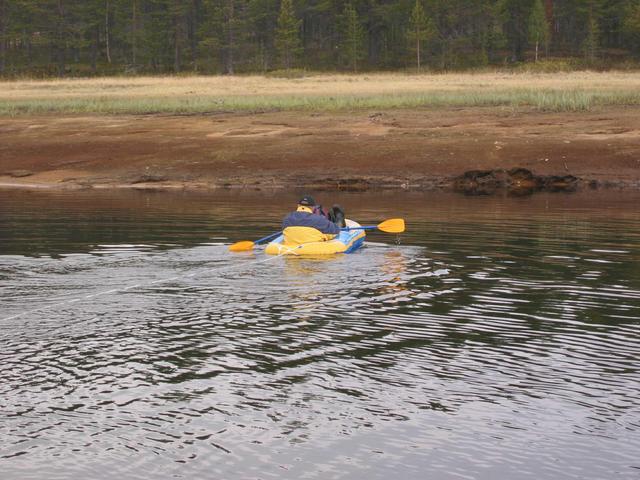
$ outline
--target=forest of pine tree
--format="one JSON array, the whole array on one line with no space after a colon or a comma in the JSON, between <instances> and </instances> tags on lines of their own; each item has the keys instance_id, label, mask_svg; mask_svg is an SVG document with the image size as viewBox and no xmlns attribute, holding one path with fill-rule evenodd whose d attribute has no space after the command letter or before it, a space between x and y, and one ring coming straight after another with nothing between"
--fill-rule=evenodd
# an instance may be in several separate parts
<instances>
[{"instance_id":1,"label":"forest of pine tree","mask_svg":"<svg viewBox=\"0 0 640 480\"><path fill-rule=\"evenodd\" d=\"M364 71L406 69L451 70L562 58L576 59L583 62L627 62L640 58L640 0L224 0L0 0L0 76L58 76L193 72L204 73L250 73L293 68L330 71Z\"/></svg>"}]
</instances>

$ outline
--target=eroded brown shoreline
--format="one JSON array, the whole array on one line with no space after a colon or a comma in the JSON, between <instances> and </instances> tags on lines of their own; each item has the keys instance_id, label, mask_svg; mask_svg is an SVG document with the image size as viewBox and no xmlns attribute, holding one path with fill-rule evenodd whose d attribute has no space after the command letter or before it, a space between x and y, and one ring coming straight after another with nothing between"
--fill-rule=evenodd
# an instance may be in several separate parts
<instances>
[{"instance_id":1,"label":"eroded brown shoreline","mask_svg":"<svg viewBox=\"0 0 640 480\"><path fill-rule=\"evenodd\" d=\"M395 110L391 111L331 113L282 112L179 116L39 116L0 119L0 187L54 188L58 189L91 188L215 189L224 188L269 189L307 188L316 190L447 189L484 193L507 189L516 191L561 190L606 187L640 188L640 113L638 109L617 107L582 113L546 113L492 108Z\"/></svg>"}]
</instances>

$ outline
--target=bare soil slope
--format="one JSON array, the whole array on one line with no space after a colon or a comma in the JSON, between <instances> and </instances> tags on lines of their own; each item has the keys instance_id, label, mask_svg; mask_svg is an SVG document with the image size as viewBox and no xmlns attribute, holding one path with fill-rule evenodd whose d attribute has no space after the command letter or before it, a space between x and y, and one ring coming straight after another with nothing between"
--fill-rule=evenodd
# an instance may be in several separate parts
<instances>
[{"instance_id":1,"label":"bare soil slope","mask_svg":"<svg viewBox=\"0 0 640 480\"><path fill-rule=\"evenodd\" d=\"M508 109L482 108L428 110L424 109L338 113L283 112L177 116L46 116L7 118L0 119L0 185L67 188L90 187L216 188L223 187L274 188L303 187L349 189L377 187L396 188L430 188L460 185L460 178L474 181L478 173L463 175L470 171L509 171L516 168L527 169L536 176L555 176L575 179L577 185L640 186L640 110L617 107L582 113L514 112Z\"/></svg>"}]
</instances>

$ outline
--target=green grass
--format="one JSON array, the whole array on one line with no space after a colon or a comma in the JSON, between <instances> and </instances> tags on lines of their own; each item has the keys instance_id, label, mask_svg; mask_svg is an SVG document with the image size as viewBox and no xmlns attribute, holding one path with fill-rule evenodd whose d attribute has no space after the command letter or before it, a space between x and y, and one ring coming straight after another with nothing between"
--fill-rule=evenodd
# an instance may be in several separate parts
<instances>
[{"instance_id":1,"label":"green grass","mask_svg":"<svg viewBox=\"0 0 640 480\"><path fill-rule=\"evenodd\" d=\"M547 89L519 88L501 91L485 90L478 92L431 91L426 93L377 94L363 95L339 94L334 96L318 95L220 96L158 97L124 97L34 98L16 100L0 99L0 115L11 116L54 113L62 114L190 114L230 111L250 112L261 111L336 111L428 107L438 108L449 107L498 107L531 108L543 111L565 112L586 111L599 106L640 105L640 91L607 91L576 89Z\"/></svg>"}]
</instances>

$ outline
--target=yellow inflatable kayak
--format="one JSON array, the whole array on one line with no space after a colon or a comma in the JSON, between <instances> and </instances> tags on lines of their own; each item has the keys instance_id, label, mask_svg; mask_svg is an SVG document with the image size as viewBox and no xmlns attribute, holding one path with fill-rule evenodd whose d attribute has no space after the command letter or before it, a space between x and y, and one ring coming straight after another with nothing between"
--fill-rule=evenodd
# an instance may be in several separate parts
<instances>
[{"instance_id":1,"label":"yellow inflatable kayak","mask_svg":"<svg viewBox=\"0 0 640 480\"><path fill-rule=\"evenodd\" d=\"M364 243L366 235L364 230L344 230L331 240L298 244L284 244L284 235L281 235L267 245L265 253L272 255L294 255L298 256L307 255L329 255L341 253L352 253L361 247ZM348 228L360 227L361 225L354 221L347 219L345 221Z\"/></svg>"}]
</instances>

